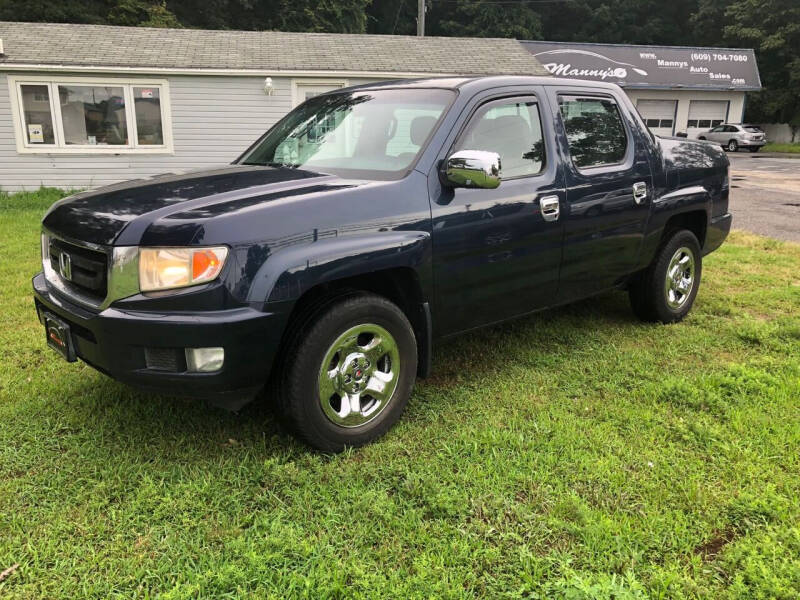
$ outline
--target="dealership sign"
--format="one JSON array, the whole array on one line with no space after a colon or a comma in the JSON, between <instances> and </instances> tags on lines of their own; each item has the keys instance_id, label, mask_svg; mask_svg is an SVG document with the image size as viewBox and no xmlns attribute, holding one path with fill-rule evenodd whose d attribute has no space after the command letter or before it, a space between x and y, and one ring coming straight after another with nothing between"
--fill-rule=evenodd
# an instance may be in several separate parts
<instances>
[{"instance_id":1,"label":"dealership sign","mask_svg":"<svg viewBox=\"0 0 800 600\"><path fill-rule=\"evenodd\" d=\"M580 44L553 42L521 42L552 75L565 78L609 81L627 87L637 87L759 90L761 85L753 49L698 48L593 44Z\"/></svg>"}]
</instances>

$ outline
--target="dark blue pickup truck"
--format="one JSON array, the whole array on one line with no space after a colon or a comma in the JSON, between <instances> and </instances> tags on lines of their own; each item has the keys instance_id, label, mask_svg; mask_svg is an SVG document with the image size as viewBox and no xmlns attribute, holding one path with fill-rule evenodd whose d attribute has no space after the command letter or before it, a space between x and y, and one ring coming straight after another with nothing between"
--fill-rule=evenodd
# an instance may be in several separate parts
<instances>
[{"instance_id":1,"label":"dark blue pickup truck","mask_svg":"<svg viewBox=\"0 0 800 600\"><path fill-rule=\"evenodd\" d=\"M491 77L425 79L356 87L314 97L288 114L230 165L216 169L142 179L77 194L54 204L42 222L43 271L33 278L36 308L49 344L71 362L79 358L115 379L159 392L207 398L236 410L267 387L280 416L308 443L326 452L363 444L384 433L401 415L417 377L429 373L434 340L617 288L628 289L634 313L646 321L677 322L689 312L699 288L703 256L719 247L730 230L728 161L720 148L701 142L653 137L622 90L613 85L551 78Z\"/></svg>"}]
</instances>

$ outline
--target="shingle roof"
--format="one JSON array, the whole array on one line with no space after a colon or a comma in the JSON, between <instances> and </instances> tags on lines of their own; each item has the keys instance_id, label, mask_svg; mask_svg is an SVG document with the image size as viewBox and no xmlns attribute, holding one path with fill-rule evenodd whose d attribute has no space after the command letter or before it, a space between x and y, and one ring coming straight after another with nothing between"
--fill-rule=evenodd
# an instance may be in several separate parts
<instances>
[{"instance_id":1,"label":"shingle roof","mask_svg":"<svg viewBox=\"0 0 800 600\"><path fill-rule=\"evenodd\" d=\"M0 56L0 70L4 64L35 64L86 67L150 67L164 69L218 69L286 71L385 72L485 75L548 75L536 59L515 40L491 38L457 38L343 34L145 28L79 24L0 22L0 38L3 42L5 55Z\"/></svg>"}]
</instances>

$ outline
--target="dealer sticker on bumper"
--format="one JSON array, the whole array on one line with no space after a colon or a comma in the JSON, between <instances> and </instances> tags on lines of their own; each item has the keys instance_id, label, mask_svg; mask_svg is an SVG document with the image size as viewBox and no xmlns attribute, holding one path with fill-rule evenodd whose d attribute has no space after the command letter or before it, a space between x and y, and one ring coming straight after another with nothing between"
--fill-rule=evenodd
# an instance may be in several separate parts
<instances>
[{"instance_id":1,"label":"dealer sticker on bumper","mask_svg":"<svg viewBox=\"0 0 800 600\"><path fill-rule=\"evenodd\" d=\"M73 362L77 360L75 350L72 341L69 325L59 319L48 313L43 314L47 340L47 344L66 360L69 362Z\"/></svg>"}]
</instances>

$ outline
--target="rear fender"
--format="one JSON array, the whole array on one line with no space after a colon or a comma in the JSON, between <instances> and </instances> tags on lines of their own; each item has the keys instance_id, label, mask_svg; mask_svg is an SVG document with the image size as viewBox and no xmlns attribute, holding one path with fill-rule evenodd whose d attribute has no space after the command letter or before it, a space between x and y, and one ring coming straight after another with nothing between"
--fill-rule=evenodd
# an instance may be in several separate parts
<instances>
[{"instance_id":1,"label":"rear fender","mask_svg":"<svg viewBox=\"0 0 800 600\"><path fill-rule=\"evenodd\" d=\"M663 236L665 227L668 221L677 215L701 211L705 214L707 225L710 220L713 200L711 191L702 185L691 185L663 195L654 201L640 259L639 268L645 268L653 259Z\"/></svg>"}]
</instances>

